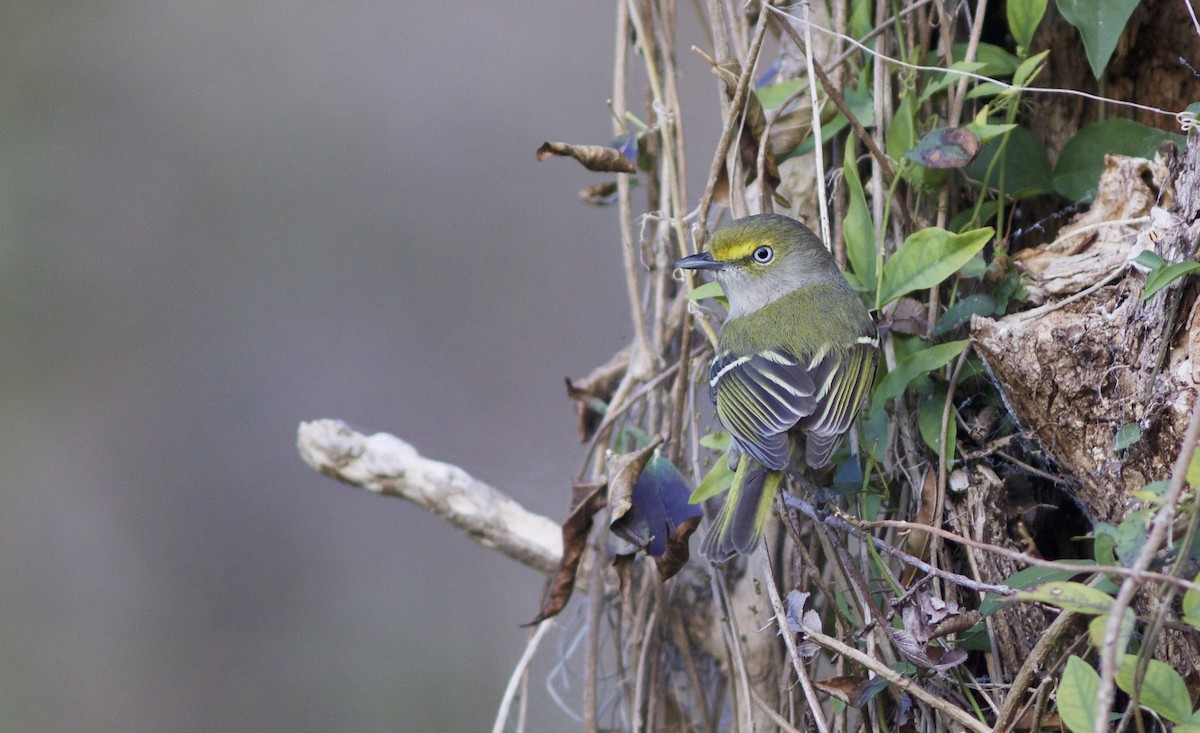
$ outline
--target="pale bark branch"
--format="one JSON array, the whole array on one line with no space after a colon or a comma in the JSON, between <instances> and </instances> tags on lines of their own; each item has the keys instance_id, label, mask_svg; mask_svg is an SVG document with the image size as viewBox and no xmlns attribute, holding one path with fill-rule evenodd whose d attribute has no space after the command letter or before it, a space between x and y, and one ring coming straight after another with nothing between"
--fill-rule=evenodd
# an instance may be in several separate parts
<instances>
[{"instance_id":1,"label":"pale bark branch","mask_svg":"<svg viewBox=\"0 0 1200 733\"><path fill-rule=\"evenodd\" d=\"M553 520L530 512L506 495L456 466L424 457L410 444L389 433L363 435L340 421L326 419L300 423L297 444L302 458L311 466L322 473L345 483L383 495L405 498L440 516L468 534L475 541L545 573L556 572L562 557L561 525Z\"/></svg>"}]
</instances>

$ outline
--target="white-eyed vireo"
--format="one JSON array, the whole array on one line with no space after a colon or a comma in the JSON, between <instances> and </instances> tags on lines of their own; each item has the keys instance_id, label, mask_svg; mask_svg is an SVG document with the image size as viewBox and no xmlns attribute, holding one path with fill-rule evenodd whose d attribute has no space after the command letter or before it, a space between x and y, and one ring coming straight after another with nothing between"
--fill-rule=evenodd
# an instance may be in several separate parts
<instances>
[{"instance_id":1,"label":"white-eyed vireo","mask_svg":"<svg viewBox=\"0 0 1200 733\"><path fill-rule=\"evenodd\" d=\"M722 562L737 554L748 554L761 536L775 493L791 460L813 469L824 466L853 421L873 383L878 355L878 333L869 313L840 272L834 259L811 229L782 215L756 215L737 220L713 233L707 251L678 260L677 268L711 270L724 289L729 306L711 368L710 392L719 420L732 437L731 452L742 456L733 483L720 514L701 544L701 554L710 561Z\"/></svg>"}]
</instances>

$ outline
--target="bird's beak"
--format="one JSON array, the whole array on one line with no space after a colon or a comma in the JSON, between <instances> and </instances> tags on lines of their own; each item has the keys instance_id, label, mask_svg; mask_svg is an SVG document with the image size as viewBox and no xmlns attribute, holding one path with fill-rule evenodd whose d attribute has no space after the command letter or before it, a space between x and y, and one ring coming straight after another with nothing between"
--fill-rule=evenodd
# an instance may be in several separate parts
<instances>
[{"instance_id":1,"label":"bird's beak","mask_svg":"<svg viewBox=\"0 0 1200 733\"><path fill-rule=\"evenodd\" d=\"M680 259L675 262L675 267L683 269L702 270L715 270L722 269L726 263L714 260L710 252L702 252L697 254Z\"/></svg>"}]
</instances>

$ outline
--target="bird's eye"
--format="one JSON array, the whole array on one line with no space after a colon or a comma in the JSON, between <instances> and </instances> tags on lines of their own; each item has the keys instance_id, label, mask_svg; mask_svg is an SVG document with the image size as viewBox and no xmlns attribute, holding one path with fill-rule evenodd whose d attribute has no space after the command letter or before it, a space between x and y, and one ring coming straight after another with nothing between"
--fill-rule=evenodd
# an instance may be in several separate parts
<instances>
[{"instance_id":1,"label":"bird's eye","mask_svg":"<svg viewBox=\"0 0 1200 733\"><path fill-rule=\"evenodd\" d=\"M774 256L773 248L763 245L755 249L752 254L752 258L759 264L765 264L771 262Z\"/></svg>"}]
</instances>

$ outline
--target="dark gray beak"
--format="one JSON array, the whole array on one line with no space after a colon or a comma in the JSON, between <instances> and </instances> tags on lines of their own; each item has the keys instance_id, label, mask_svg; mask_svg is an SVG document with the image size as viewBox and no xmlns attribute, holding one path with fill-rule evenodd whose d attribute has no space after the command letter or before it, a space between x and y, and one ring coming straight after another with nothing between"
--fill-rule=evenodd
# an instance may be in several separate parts
<instances>
[{"instance_id":1,"label":"dark gray beak","mask_svg":"<svg viewBox=\"0 0 1200 733\"><path fill-rule=\"evenodd\" d=\"M715 270L722 269L725 265L725 263L713 260L710 252L703 252L683 258L675 262L675 267L683 269L702 270Z\"/></svg>"}]
</instances>

